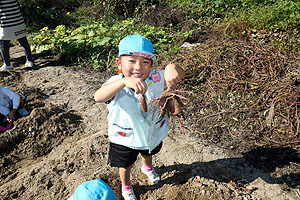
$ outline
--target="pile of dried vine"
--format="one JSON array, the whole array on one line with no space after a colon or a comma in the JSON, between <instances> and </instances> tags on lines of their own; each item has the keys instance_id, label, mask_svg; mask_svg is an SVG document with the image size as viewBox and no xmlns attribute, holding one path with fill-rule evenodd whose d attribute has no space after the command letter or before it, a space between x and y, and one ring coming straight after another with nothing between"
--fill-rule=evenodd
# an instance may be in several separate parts
<instances>
[{"instance_id":1,"label":"pile of dried vine","mask_svg":"<svg viewBox=\"0 0 300 200\"><path fill-rule=\"evenodd\" d=\"M186 115L190 122L188 122L193 129L195 134L199 134L233 149L245 149L257 146L272 146L289 147L300 150L300 56L291 53L287 54L281 52L269 46L262 46L254 42L244 41L232 41L222 40L217 42L216 41L204 43L192 49L183 49L181 54L177 55L175 62L179 63L185 69L187 73L183 86L185 90L193 91L195 95L189 101Z\"/></svg>"}]
</instances>

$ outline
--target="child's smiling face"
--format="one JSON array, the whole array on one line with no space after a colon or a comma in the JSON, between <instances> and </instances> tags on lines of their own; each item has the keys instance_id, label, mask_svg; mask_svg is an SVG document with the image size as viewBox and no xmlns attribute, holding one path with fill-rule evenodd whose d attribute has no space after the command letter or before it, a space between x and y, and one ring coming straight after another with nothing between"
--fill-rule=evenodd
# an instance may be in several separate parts
<instances>
[{"instance_id":1,"label":"child's smiling face","mask_svg":"<svg viewBox=\"0 0 300 200\"><path fill-rule=\"evenodd\" d=\"M136 56L124 55L119 58L116 59L116 64L117 64L119 69L121 69L125 77L131 77L142 78L143 80L147 78L149 75L152 64L152 60L146 58L142 56Z\"/></svg>"}]
</instances>

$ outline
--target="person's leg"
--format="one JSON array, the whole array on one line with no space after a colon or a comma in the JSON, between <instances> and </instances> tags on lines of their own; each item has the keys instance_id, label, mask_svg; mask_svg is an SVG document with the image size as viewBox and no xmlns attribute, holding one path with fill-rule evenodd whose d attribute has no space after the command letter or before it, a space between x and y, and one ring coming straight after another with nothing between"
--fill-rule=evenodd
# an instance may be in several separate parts
<instances>
[{"instance_id":1,"label":"person's leg","mask_svg":"<svg viewBox=\"0 0 300 200\"><path fill-rule=\"evenodd\" d=\"M154 148L151 152L150 154L148 150L144 150L140 151L142 157L142 161L144 166L152 166L152 156L156 154L161 150L163 143L162 141L161 143Z\"/></svg>"},{"instance_id":2,"label":"person's leg","mask_svg":"<svg viewBox=\"0 0 300 200\"><path fill-rule=\"evenodd\" d=\"M10 60L9 48L10 40L0 40L0 50L3 61L3 62L6 66L10 66L11 65Z\"/></svg>"},{"instance_id":3,"label":"person's leg","mask_svg":"<svg viewBox=\"0 0 300 200\"><path fill-rule=\"evenodd\" d=\"M160 177L155 170L152 164L152 156L146 155L142 155L142 159L143 165L141 168L141 171L148 177L152 184L156 184L160 181Z\"/></svg>"},{"instance_id":4,"label":"person's leg","mask_svg":"<svg viewBox=\"0 0 300 200\"><path fill-rule=\"evenodd\" d=\"M141 170L149 179L152 183L152 184L156 184L160 181L160 177L156 172L152 164L152 156L156 154L161 150L162 146L163 143L161 142L160 144L151 151L151 153L147 152L149 151L147 150L140 151L142 157L142 161L143 165L141 168Z\"/></svg>"},{"instance_id":5,"label":"person's leg","mask_svg":"<svg viewBox=\"0 0 300 200\"><path fill-rule=\"evenodd\" d=\"M142 155L141 153L142 161L143 165L146 166L152 166L152 155Z\"/></svg>"},{"instance_id":6,"label":"person's leg","mask_svg":"<svg viewBox=\"0 0 300 200\"><path fill-rule=\"evenodd\" d=\"M131 184L130 177L131 169L136 160L139 153L137 150L129 148L128 147L116 144L110 142L109 152L108 161L112 167L118 167L122 188L122 196L123 196L125 200L132 199L136 199L136 197L134 193L133 188Z\"/></svg>"},{"instance_id":7,"label":"person's leg","mask_svg":"<svg viewBox=\"0 0 300 200\"><path fill-rule=\"evenodd\" d=\"M33 62L31 49L26 36L24 37L23 37L19 39L18 40L20 44L23 48L26 58L27 61L29 61Z\"/></svg>"},{"instance_id":8,"label":"person's leg","mask_svg":"<svg viewBox=\"0 0 300 200\"><path fill-rule=\"evenodd\" d=\"M119 168L119 173L122 185L129 185L131 184L130 179L130 174L132 166L132 164L130 167L124 168Z\"/></svg>"},{"instance_id":9,"label":"person's leg","mask_svg":"<svg viewBox=\"0 0 300 200\"><path fill-rule=\"evenodd\" d=\"M141 155L142 157L142 162L143 164L142 169L143 167L142 171L145 172L149 172L153 171L154 167L153 169L152 160L152 155L148 156L150 155Z\"/></svg>"},{"instance_id":10,"label":"person's leg","mask_svg":"<svg viewBox=\"0 0 300 200\"><path fill-rule=\"evenodd\" d=\"M125 168L121 167L119 167L119 173L122 185L122 195L124 199L125 200L135 200L137 199L134 193L132 185L131 186L130 175L131 169L133 165L130 166Z\"/></svg>"}]
</instances>

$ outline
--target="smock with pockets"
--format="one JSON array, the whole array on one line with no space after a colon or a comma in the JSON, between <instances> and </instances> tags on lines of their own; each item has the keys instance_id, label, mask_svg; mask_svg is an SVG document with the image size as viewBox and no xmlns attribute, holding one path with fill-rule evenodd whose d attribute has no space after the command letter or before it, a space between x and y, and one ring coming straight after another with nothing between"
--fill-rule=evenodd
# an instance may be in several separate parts
<instances>
[{"instance_id":1,"label":"smock with pockets","mask_svg":"<svg viewBox=\"0 0 300 200\"><path fill-rule=\"evenodd\" d=\"M159 117L159 109L150 102L153 99L160 97L166 86L164 78L164 70L151 70L149 76L144 80L147 85L147 90L144 95L146 99L148 110L148 112L142 112L140 101L142 94L136 94L131 88L125 87L118 93L113 98L107 105L108 111L108 132L110 141L113 143L125 146L133 149L146 150L150 152L167 136L169 129L169 122L167 116ZM123 78L121 73L110 78L104 85Z\"/></svg>"}]
</instances>

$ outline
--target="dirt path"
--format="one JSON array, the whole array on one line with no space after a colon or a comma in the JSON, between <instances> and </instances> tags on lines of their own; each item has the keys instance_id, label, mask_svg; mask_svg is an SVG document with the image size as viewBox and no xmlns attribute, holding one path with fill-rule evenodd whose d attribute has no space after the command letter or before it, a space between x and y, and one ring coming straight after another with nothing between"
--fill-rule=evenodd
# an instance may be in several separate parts
<instances>
[{"instance_id":1,"label":"dirt path","mask_svg":"<svg viewBox=\"0 0 300 200\"><path fill-rule=\"evenodd\" d=\"M100 72L96 70L88 70L74 66L67 67L61 66L51 57L37 57L34 69L27 69L16 63L16 70L8 72L1 72L1 84L23 93L32 98L38 88L42 103L33 108L30 115L17 121L16 126L11 130L0 134L0 164L1 168L0 199L11 199L30 200L41 199L45 200L66 199L70 196L79 184L85 181L98 178L105 180L114 190L121 200L117 170L106 165L108 145L106 110L106 105L94 103L93 94L109 76L110 72ZM154 186L149 186L147 180L139 171L141 163L137 162L134 168L132 178L133 186L139 199L159 200L182 199L262 199L287 200L300 199L299 182L293 182L293 172L288 170L294 163L289 163L282 167L286 173L282 174L277 173L281 166L276 166L271 170L262 169L258 163L256 167L249 164L249 155L230 152L208 144L199 137L194 136L192 132L184 136L176 126L164 141L163 150L154 158L155 165L162 178L161 182ZM23 52L16 46L11 49L14 58L19 59Z\"/></svg>"}]
</instances>

